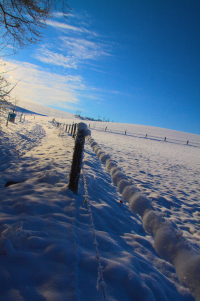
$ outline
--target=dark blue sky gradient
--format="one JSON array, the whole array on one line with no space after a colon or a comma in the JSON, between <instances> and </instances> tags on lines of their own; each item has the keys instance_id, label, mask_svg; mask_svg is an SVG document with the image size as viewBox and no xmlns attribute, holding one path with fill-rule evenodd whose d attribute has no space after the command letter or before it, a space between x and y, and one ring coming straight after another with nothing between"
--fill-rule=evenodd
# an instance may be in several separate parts
<instances>
[{"instance_id":1,"label":"dark blue sky gradient","mask_svg":"<svg viewBox=\"0 0 200 301\"><path fill-rule=\"evenodd\" d=\"M153 125L200 133L200 10L200 1L95 1L78 1L69 1L70 5L76 9L84 9L94 18L94 28L109 35L110 40L114 42L115 56L106 61L106 66L102 66L102 71L106 70L105 74L97 75L96 84L100 87L109 85L110 89L123 91L124 95L112 100L105 106L108 110L112 107L118 119L124 122L128 119L129 122ZM119 112L117 108L121 108L120 114ZM87 79L90 80L90 74Z\"/></svg>"},{"instance_id":2,"label":"dark blue sky gradient","mask_svg":"<svg viewBox=\"0 0 200 301\"><path fill-rule=\"evenodd\" d=\"M108 118L115 121L155 126L200 134L200 1L144 0L103 0L99 1L89 0L69 0L69 4L73 9L72 13L75 17L69 16L67 20L57 18L57 22L61 22L88 30L81 33L73 31L55 28L50 25L44 32L45 40L29 50L23 50L16 59L23 61L25 56L27 61L37 65L46 70L68 76L80 76L85 87L84 91L75 91L78 102L74 108L73 114L77 108L82 111L82 115L97 118L98 116ZM49 64L43 60L39 61L34 54L41 45L50 43L54 45L54 50L65 55L74 54L76 58L76 68L68 68L54 64ZM87 51L91 54L87 47L84 53L79 54L77 48L70 52L68 45L61 50L59 37L67 37L68 41L75 43L82 39L84 43L91 42L96 52L92 57L87 56Z\"/></svg>"}]
</instances>

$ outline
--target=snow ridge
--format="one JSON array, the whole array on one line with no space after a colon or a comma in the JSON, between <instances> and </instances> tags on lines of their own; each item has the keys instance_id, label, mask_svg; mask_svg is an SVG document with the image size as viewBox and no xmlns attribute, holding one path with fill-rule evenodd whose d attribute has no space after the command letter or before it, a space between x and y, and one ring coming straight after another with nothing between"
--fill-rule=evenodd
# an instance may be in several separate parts
<instances>
[{"instance_id":1,"label":"snow ridge","mask_svg":"<svg viewBox=\"0 0 200 301\"><path fill-rule=\"evenodd\" d=\"M165 219L162 213L156 212L150 200L146 197L139 193L139 189L132 184L127 178L123 171L118 167L116 162L111 159L109 154L106 154L95 141L91 136L87 136L86 138L101 162L106 164L106 169L110 172L113 184L116 185L124 200L129 203L129 207L132 212L139 215L141 217L145 231L151 234L154 239L154 247L158 255L173 264L179 280L181 284L188 287L197 301L200 301L200 253L190 245L186 238L182 236L180 231L174 223L169 220Z\"/></svg>"}]
</instances>

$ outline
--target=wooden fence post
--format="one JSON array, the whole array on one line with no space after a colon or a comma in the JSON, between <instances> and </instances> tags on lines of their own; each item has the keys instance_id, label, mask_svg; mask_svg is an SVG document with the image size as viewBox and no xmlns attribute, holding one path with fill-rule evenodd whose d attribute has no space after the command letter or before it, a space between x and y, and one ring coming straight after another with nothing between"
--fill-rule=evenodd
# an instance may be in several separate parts
<instances>
[{"instance_id":1,"label":"wooden fence post","mask_svg":"<svg viewBox=\"0 0 200 301\"><path fill-rule=\"evenodd\" d=\"M74 125L75 124L72 124L71 131L71 135L73 135Z\"/></svg>"},{"instance_id":2,"label":"wooden fence post","mask_svg":"<svg viewBox=\"0 0 200 301\"><path fill-rule=\"evenodd\" d=\"M8 126L9 114L8 112L7 123L6 121L6 126Z\"/></svg>"},{"instance_id":3,"label":"wooden fence post","mask_svg":"<svg viewBox=\"0 0 200 301\"><path fill-rule=\"evenodd\" d=\"M67 132L68 123L66 126L66 130L65 131Z\"/></svg>"},{"instance_id":4,"label":"wooden fence post","mask_svg":"<svg viewBox=\"0 0 200 301\"><path fill-rule=\"evenodd\" d=\"M70 129L71 125L69 124L68 134L70 131Z\"/></svg>"},{"instance_id":5,"label":"wooden fence post","mask_svg":"<svg viewBox=\"0 0 200 301\"><path fill-rule=\"evenodd\" d=\"M69 183L69 189L73 191L74 194L77 194L78 188L78 184L81 168L83 152L85 140L85 137L87 129L87 125L84 123L79 123L77 126L77 133L75 143L74 151L73 156L71 169Z\"/></svg>"},{"instance_id":6,"label":"wooden fence post","mask_svg":"<svg viewBox=\"0 0 200 301\"><path fill-rule=\"evenodd\" d=\"M73 138L75 138L76 130L77 124L75 123L74 127Z\"/></svg>"}]
</instances>

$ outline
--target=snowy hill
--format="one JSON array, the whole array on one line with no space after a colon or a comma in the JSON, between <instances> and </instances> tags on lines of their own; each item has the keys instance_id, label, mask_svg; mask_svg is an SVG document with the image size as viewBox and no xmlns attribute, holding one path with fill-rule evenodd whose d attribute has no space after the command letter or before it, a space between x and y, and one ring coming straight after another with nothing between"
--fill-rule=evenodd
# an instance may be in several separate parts
<instances>
[{"instance_id":1,"label":"snowy hill","mask_svg":"<svg viewBox=\"0 0 200 301\"><path fill-rule=\"evenodd\" d=\"M4 121L0 135L0 186L1 192L0 211L1 215L0 224L0 292L1 300L47 300L51 301L76 300L106 300L115 301L148 300L191 301L200 300L198 289L199 280L200 232L200 210L199 197L200 137L196 135L144 126L110 123L86 122L91 129L91 136L100 147L120 169L128 181L136 187L137 191L150 201L156 213L172 223L178 241L185 239L197 255L196 267L189 274L197 276L181 275L184 280L180 282L180 275L184 268L177 273L173 264L157 252L153 235L144 225L140 215L135 213L125 195L122 196L115 184L118 178L111 177L108 166L101 162L97 148L95 153L90 141L85 141L83 172L80 177L78 194L74 195L67 187L71 164L74 142L70 134L65 131L65 127L58 128L51 122L53 118L64 124L71 124L78 121L73 114L54 111L50 117L34 115L26 117L24 122L20 123L18 115L15 124L9 123L6 129ZM26 108L44 115L51 115L41 109L37 109ZM183 267L187 264L187 258L182 256ZM7 182L16 183L5 188ZM165 241L160 247L165 248ZM182 266L179 261L178 266Z\"/></svg>"}]
</instances>

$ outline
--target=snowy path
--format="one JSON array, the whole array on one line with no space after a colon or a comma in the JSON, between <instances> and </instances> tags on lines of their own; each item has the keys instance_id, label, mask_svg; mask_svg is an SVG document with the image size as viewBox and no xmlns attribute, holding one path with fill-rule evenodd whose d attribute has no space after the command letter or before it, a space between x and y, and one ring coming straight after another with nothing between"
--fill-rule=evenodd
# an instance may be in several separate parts
<instances>
[{"instance_id":1,"label":"snowy path","mask_svg":"<svg viewBox=\"0 0 200 301\"><path fill-rule=\"evenodd\" d=\"M70 171L74 142L71 136L66 133L61 133L49 122L50 118L39 117L36 121L31 117L21 126L24 136L28 137L25 127L29 131L30 139L33 143L23 147L28 151L22 156L13 156L6 168L1 174L0 217L0 296L2 301L9 301L13 300L22 301L72 301L76 300L85 301L104 300L101 290L96 288L100 285L98 277L98 264L89 214L87 204L84 204L85 196L83 177L80 177L78 194L74 195L67 187L68 177ZM120 203L121 196L111 181L111 176L86 141L84 155L84 168L96 236L105 283L105 292L107 301L150 301L195 301L188 289L184 288L179 282L173 266L158 256L153 246L153 239L144 229L140 218L135 214L131 213L126 203ZM19 137L17 128L15 145L19 146L29 139ZM5 188L6 181L22 182ZM33 135L34 128L39 134L36 140ZM101 145L110 147L107 140ZM128 162L123 166L131 171ZM129 158L124 157L124 163ZM10 134L7 138L12 139ZM119 159L116 154L115 160ZM95 138L100 140L100 136Z\"/></svg>"},{"instance_id":2,"label":"snowy path","mask_svg":"<svg viewBox=\"0 0 200 301\"><path fill-rule=\"evenodd\" d=\"M42 126L38 124L31 125L27 122L21 126L18 125L18 130L16 130L16 126L11 123L9 123L9 127L8 127L7 131L5 131L3 136L0 135L0 143L1 147L0 160L0 171L2 171L7 168L9 167L8 163L16 159L20 156L24 155L28 151L30 151L33 147L37 146L45 135L45 132Z\"/></svg>"}]
</instances>

